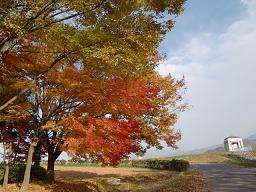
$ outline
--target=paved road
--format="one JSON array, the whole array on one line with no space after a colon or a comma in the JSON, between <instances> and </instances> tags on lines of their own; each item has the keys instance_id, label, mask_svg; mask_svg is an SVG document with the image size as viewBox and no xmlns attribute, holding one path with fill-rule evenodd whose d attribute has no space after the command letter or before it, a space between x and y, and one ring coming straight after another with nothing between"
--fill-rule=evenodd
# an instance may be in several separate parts
<instances>
[{"instance_id":1,"label":"paved road","mask_svg":"<svg viewBox=\"0 0 256 192\"><path fill-rule=\"evenodd\" d=\"M256 169L250 169L239 167L234 165L218 164L197 164L192 166L194 167L192 168L200 170L204 172L208 175L209 182L207 187L206 187L205 191L209 192L256 192Z\"/></svg>"}]
</instances>

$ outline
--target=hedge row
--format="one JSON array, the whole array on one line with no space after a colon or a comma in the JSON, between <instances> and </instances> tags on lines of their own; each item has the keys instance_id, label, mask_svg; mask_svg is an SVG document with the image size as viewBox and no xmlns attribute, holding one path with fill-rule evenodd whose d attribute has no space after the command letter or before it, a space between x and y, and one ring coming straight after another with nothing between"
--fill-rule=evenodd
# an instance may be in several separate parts
<instances>
[{"instance_id":1,"label":"hedge row","mask_svg":"<svg viewBox=\"0 0 256 192\"><path fill-rule=\"evenodd\" d=\"M25 165L20 164L16 164L14 165L10 165L9 176L9 182L18 182L22 181L24 176L25 170ZM45 168L36 165L32 165L31 170L30 176L31 180L45 180L47 173L45 169ZM4 167L1 163L0 168L0 180L2 183L4 176Z\"/></svg>"},{"instance_id":2,"label":"hedge row","mask_svg":"<svg viewBox=\"0 0 256 192\"><path fill-rule=\"evenodd\" d=\"M144 160L129 160L123 161L122 166L128 166L142 168L159 169L166 170L170 170L182 172L183 171L187 171L189 167L189 162L185 160L180 160L174 159L170 160L152 159L146 159Z\"/></svg>"}]
</instances>

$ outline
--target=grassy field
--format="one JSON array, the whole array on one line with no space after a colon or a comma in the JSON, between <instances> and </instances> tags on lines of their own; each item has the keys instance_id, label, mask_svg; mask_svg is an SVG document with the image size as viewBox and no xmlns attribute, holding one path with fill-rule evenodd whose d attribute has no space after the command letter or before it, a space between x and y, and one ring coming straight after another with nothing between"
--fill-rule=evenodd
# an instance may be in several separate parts
<instances>
[{"instance_id":1,"label":"grassy field","mask_svg":"<svg viewBox=\"0 0 256 192\"><path fill-rule=\"evenodd\" d=\"M45 191L48 192L122 192L162 192L201 192L206 180L205 176L202 173L193 171L182 173L167 171L152 170L148 169L132 168L91 167L76 167L56 166L56 183L51 185L46 185L43 183L32 183L28 191L33 192ZM11 183L6 191L10 191L17 192L19 186ZM115 182L120 178L120 183ZM0 191L4 191L2 188Z\"/></svg>"},{"instance_id":2,"label":"grassy field","mask_svg":"<svg viewBox=\"0 0 256 192\"><path fill-rule=\"evenodd\" d=\"M215 153L207 153L197 154L185 155L172 157L168 158L163 158L166 159L173 159L171 158L179 159L183 159L188 161L193 164L198 163L224 163L229 161L229 156L228 158L227 153L223 152L217 152Z\"/></svg>"},{"instance_id":3,"label":"grassy field","mask_svg":"<svg viewBox=\"0 0 256 192\"><path fill-rule=\"evenodd\" d=\"M28 191L33 192L38 192L42 191L51 192L157 192L198 192L202 191L207 179L204 174L196 171L180 172L157 170L139 168L117 167L119 168L107 167L102 167L98 166L90 167L88 165L80 166L75 165L71 166L66 165L64 166L56 166L56 173L55 171L56 182L52 185L41 183L43 182L32 183ZM250 165L239 162L232 153L217 152L215 153L205 153L201 154L187 155L165 158L163 159L173 159L171 158L188 160L191 164L204 163L233 163L241 166L254 167L256 164ZM19 190L19 185L11 183L6 191L11 191L15 192ZM0 188L0 192L5 191Z\"/></svg>"},{"instance_id":4,"label":"grassy field","mask_svg":"<svg viewBox=\"0 0 256 192\"><path fill-rule=\"evenodd\" d=\"M179 159L183 159L188 161L192 164L209 163L222 163L233 164L249 168L256 168L256 164L254 163L253 163L242 161L238 158L237 158L236 154L224 152L217 152L213 153L209 153L195 154L188 155L178 156L167 158L164 159L173 159L171 158ZM255 155L253 156L256 156L256 151L254 151L251 153Z\"/></svg>"}]
</instances>

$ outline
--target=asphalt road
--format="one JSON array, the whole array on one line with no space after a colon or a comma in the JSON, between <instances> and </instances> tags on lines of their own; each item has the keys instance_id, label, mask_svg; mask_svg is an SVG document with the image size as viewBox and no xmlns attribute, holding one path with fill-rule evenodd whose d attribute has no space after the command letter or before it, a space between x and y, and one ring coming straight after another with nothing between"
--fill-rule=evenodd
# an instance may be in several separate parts
<instances>
[{"instance_id":1,"label":"asphalt road","mask_svg":"<svg viewBox=\"0 0 256 192\"><path fill-rule=\"evenodd\" d=\"M239 167L239 166L223 164L195 164L192 168L205 172L208 176L209 182L204 191L207 192L256 192L256 169L251 169Z\"/></svg>"}]
</instances>

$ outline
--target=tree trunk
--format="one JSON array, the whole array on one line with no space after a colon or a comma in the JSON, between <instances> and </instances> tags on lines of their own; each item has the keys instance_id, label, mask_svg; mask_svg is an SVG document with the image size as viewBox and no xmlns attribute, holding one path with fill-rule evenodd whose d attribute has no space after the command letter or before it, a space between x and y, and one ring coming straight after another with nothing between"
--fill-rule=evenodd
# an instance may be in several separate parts
<instances>
[{"instance_id":1,"label":"tree trunk","mask_svg":"<svg viewBox=\"0 0 256 192\"><path fill-rule=\"evenodd\" d=\"M29 149L29 153L28 154L26 167L23 181L21 188L21 191L27 191L29 185L30 179L30 173L32 164L32 160L35 147L37 143L36 142L32 142Z\"/></svg>"},{"instance_id":2,"label":"tree trunk","mask_svg":"<svg viewBox=\"0 0 256 192\"><path fill-rule=\"evenodd\" d=\"M6 164L5 167L5 171L3 185L4 188L7 187L8 183L9 171L9 164Z\"/></svg>"},{"instance_id":3,"label":"tree trunk","mask_svg":"<svg viewBox=\"0 0 256 192\"><path fill-rule=\"evenodd\" d=\"M10 157L12 149L12 147L10 146L12 146L10 142L3 142L4 152L4 166L5 164L4 171L4 176L3 187L7 187L8 183L9 176L10 164Z\"/></svg>"},{"instance_id":4,"label":"tree trunk","mask_svg":"<svg viewBox=\"0 0 256 192\"><path fill-rule=\"evenodd\" d=\"M49 157L50 155L48 157L47 172L47 182L51 183L54 182L55 177L54 176L54 166L55 162L54 159Z\"/></svg>"},{"instance_id":5,"label":"tree trunk","mask_svg":"<svg viewBox=\"0 0 256 192\"><path fill-rule=\"evenodd\" d=\"M35 151L33 156L34 164L39 166L41 161L41 144L40 140L37 144L36 148L35 146Z\"/></svg>"},{"instance_id":6,"label":"tree trunk","mask_svg":"<svg viewBox=\"0 0 256 192\"><path fill-rule=\"evenodd\" d=\"M48 148L48 156L47 173L47 182L51 182L50 183L54 182L54 167L56 159L58 158L62 151L59 150L59 147L54 144L50 144Z\"/></svg>"},{"instance_id":7,"label":"tree trunk","mask_svg":"<svg viewBox=\"0 0 256 192\"><path fill-rule=\"evenodd\" d=\"M4 176L3 187L7 187L8 183L9 173L9 155L10 151L7 150L11 150L10 149L6 143L4 142L3 141L4 155L4 159L5 171Z\"/></svg>"}]
</instances>

